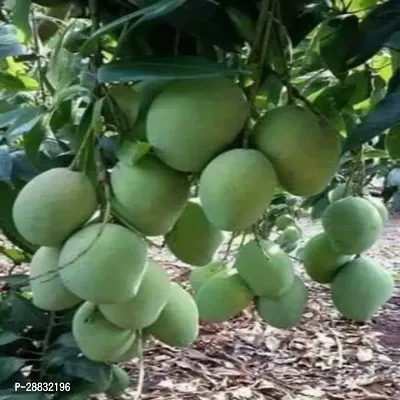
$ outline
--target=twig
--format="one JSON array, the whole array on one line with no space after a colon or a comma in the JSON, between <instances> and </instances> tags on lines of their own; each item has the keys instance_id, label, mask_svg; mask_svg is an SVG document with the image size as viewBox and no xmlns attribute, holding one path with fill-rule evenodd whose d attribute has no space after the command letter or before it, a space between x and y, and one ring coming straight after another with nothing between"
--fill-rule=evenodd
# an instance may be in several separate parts
<instances>
[{"instance_id":1,"label":"twig","mask_svg":"<svg viewBox=\"0 0 400 400\"><path fill-rule=\"evenodd\" d=\"M343 349L342 344L338 335L334 329L329 327L329 328L333 335L335 339L337 345L338 353L338 367L341 368L342 368L344 360L343 357Z\"/></svg>"},{"instance_id":2,"label":"twig","mask_svg":"<svg viewBox=\"0 0 400 400\"><path fill-rule=\"evenodd\" d=\"M79 159L82 155L83 151L85 150L86 146L90 139L93 132L93 128L91 126L87 131L76 154L69 167L71 170L75 168L76 164L79 160Z\"/></svg>"},{"instance_id":3,"label":"twig","mask_svg":"<svg viewBox=\"0 0 400 400\"><path fill-rule=\"evenodd\" d=\"M50 313L50 318L49 323L43 342L43 355L45 354L49 346L50 340L55 321L56 314L54 311ZM40 370L40 381L43 381L44 376L46 375L46 371L44 358L42 358L42 360Z\"/></svg>"},{"instance_id":4,"label":"twig","mask_svg":"<svg viewBox=\"0 0 400 400\"><path fill-rule=\"evenodd\" d=\"M134 400L140 400L141 397L143 392L143 388L145 375L145 366L143 352L143 338L141 330L139 333L138 343L139 363L139 374L137 386L135 395Z\"/></svg>"},{"instance_id":5,"label":"twig","mask_svg":"<svg viewBox=\"0 0 400 400\"><path fill-rule=\"evenodd\" d=\"M119 213L114 208L112 211L113 216L121 223L124 225L139 236L149 245L161 249L163 246L155 243L147 237L140 232L131 224Z\"/></svg>"},{"instance_id":6,"label":"twig","mask_svg":"<svg viewBox=\"0 0 400 400\"><path fill-rule=\"evenodd\" d=\"M237 235L234 231L231 235L230 239L228 243L227 248L224 255L223 260L223 261L227 261L232 249L232 246L234 241L237 236Z\"/></svg>"},{"instance_id":7,"label":"twig","mask_svg":"<svg viewBox=\"0 0 400 400\"><path fill-rule=\"evenodd\" d=\"M90 18L92 22L92 26L91 29L93 35L98 29L100 25L98 2L97 0L89 0L89 8ZM97 40L96 42L96 46L95 50L94 55L95 56L91 57L92 66L95 71L101 66L102 62L100 44Z\"/></svg>"},{"instance_id":8,"label":"twig","mask_svg":"<svg viewBox=\"0 0 400 400\"><path fill-rule=\"evenodd\" d=\"M257 56L258 51L260 46L262 42L263 35L265 23L267 19L270 6L270 0L264 0L261 6L260 14L257 22L255 36L252 45L252 49L251 53L249 57L249 61L250 63L254 61Z\"/></svg>"},{"instance_id":9,"label":"twig","mask_svg":"<svg viewBox=\"0 0 400 400\"><path fill-rule=\"evenodd\" d=\"M298 262L300 263L304 262L302 260L296 257L289 254L288 253L288 257L293 260Z\"/></svg>"},{"instance_id":10,"label":"twig","mask_svg":"<svg viewBox=\"0 0 400 400\"><path fill-rule=\"evenodd\" d=\"M39 36L38 31L38 27L35 16L35 10L33 6L31 9L31 19L33 30L33 34L34 46L37 57L36 61L39 74L39 82L41 97L42 104L45 105L46 103L45 81L45 75L44 71L42 67L40 51Z\"/></svg>"},{"instance_id":11,"label":"twig","mask_svg":"<svg viewBox=\"0 0 400 400\"><path fill-rule=\"evenodd\" d=\"M251 100L254 101L260 86L261 82L261 77L267 57L269 49L269 43L271 38L272 30L274 19L274 15L276 3L276 0L272 0L272 4L269 13L268 20L265 32L265 35L262 44L262 48L259 65L260 70L257 75L256 80L252 87L253 91L252 95Z\"/></svg>"},{"instance_id":12,"label":"twig","mask_svg":"<svg viewBox=\"0 0 400 400\"><path fill-rule=\"evenodd\" d=\"M264 0L262 3L259 17L257 22L255 35L253 40L251 53L250 53L247 64L252 64L257 62L257 67L255 79L250 89L249 98L249 103L251 106L253 112L254 110L254 104L261 82L261 76L264 75L264 66L268 51L268 43L270 39L272 28L274 15L275 0ZM249 138L251 134L251 130L245 130L243 137L243 147L246 148L249 146Z\"/></svg>"},{"instance_id":13,"label":"twig","mask_svg":"<svg viewBox=\"0 0 400 400\"><path fill-rule=\"evenodd\" d=\"M238 247L239 249L243 246L247 236L247 234L245 231L242 235L241 240Z\"/></svg>"}]
</instances>

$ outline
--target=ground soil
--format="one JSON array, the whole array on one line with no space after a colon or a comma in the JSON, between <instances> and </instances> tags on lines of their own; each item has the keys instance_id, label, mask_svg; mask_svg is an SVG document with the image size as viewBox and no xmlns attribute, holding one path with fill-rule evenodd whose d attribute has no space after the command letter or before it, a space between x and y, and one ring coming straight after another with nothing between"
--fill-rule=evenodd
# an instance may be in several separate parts
<instances>
[{"instance_id":1,"label":"ground soil","mask_svg":"<svg viewBox=\"0 0 400 400\"><path fill-rule=\"evenodd\" d=\"M288 330L278 330L267 326L249 309L233 320L222 324L209 324L202 327L199 337L192 347L185 349L170 348L154 341L150 343L145 351L144 376L141 399L146 400L226 400L230 399L309 400L355 399L360 400L400 400L400 216L392 216L378 244L368 252L369 256L379 261L393 272L397 280L396 294L370 323L357 323L345 320L332 308L328 287L313 283L305 276L300 264L296 265L297 272L304 278L309 288L309 305L300 325L296 328ZM152 253L152 257L163 264L175 280L186 284L188 268L169 254L166 250L155 248ZM131 376L131 388L120 399L136 399L139 370L138 361L124 363ZM305 239L321 230L319 223L311 223L308 218L299 222ZM234 257L234 245L228 257ZM221 255L225 255L227 244L221 251ZM4 269L9 265L3 261Z\"/></svg>"}]
</instances>

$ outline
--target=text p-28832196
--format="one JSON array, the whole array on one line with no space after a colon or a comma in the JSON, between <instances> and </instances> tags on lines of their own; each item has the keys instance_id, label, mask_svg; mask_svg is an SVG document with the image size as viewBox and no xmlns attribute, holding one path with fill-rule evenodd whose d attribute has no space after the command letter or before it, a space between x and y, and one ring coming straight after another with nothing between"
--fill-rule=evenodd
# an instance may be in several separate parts
<instances>
[{"instance_id":1,"label":"text p-28832196","mask_svg":"<svg viewBox=\"0 0 400 400\"><path fill-rule=\"evenodd\" d=\"M14 383L14 391L17 392L50 392L48 393L55 392L69 392L71 389L71 384L68 382L28 382L24 384L18 383Z\"/></svg>"}]
</instances>

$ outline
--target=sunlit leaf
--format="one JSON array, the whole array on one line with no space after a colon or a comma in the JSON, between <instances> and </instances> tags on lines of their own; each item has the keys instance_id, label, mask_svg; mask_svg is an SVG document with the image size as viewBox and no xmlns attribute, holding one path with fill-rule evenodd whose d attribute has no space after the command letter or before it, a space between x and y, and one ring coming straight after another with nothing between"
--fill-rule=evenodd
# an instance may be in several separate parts
<instances>
[{"instance_id":1,"label":"sunlit leaf","mask_svg":"<svg viewBox=\"0 0 400 400\"><path fill-rule=\"evenodd\" d=\"M29 41L32 33L29 19L31 7L31 0L15 0L15 4L13 12L13 18L12 20L14 24L18 29L19 38L21 39L21 42L26 43Z\"/></svg>"}]
</instances>

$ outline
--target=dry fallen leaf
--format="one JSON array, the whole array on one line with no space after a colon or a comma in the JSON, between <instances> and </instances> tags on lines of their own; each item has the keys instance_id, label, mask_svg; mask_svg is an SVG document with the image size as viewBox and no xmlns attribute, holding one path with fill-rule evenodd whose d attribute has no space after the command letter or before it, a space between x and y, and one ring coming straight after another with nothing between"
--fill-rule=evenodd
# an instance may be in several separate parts
<instances>
[{"instance_id":1,"label":"dry fallen leaf","mask_svg":"<svg viewBox=\"0 0 400 400\"><path fill-rule=\"evenodd\" d=\"M370 362L373 358L373 353L372 349L368 348L360 348L362 347L358 348L358 349L356 357L357 357L358 361L363 363L366 362Z\"/></svg>"},{"instance_id":2,"label":"dry fallen leaf","mask_svg":"<svg viewBox=\"0 0 400 400\"><path fill-rule=\"evenodd\" d=\"M305 389L300 392L303 396L304 395L317 399L322 397L325 396L325 392L318 388L308 388L310 389Z\"/></svg>"},{"instance_id":3,"label":"dry fallen leaf","mask_svg":"<svg viewBox=\"0 0 400 400\"><path fill-rule=\"evenodd\" d=\"M230 393L232 394L234 398L241 399L250 399L253 397L253 393L250 387L241 387L237 389L236 389Z\"/></svg>"},{"instance_id":4,"label":"dry fallen leaf","mask_svg":"<svg viewBox=\"0 0 400 400\"><path fill-rule=\"evenodd\" d=\"M266 337L264 342L266 347L269 351L274 352L278 350L280 346L281 341L277 338L272 336L267 336L269 337Z\"/></svg>"}]
</instances>

